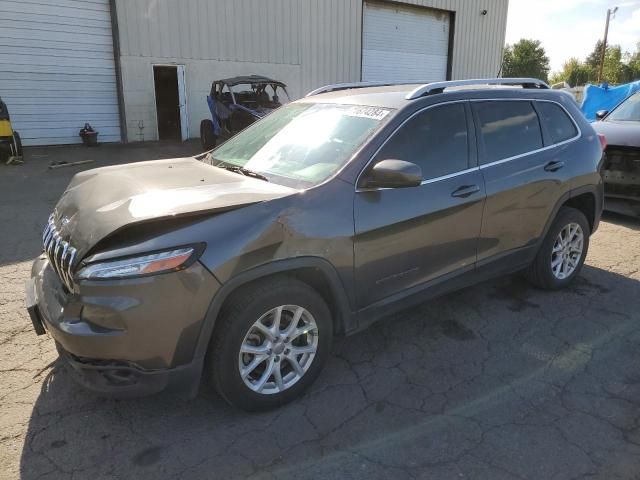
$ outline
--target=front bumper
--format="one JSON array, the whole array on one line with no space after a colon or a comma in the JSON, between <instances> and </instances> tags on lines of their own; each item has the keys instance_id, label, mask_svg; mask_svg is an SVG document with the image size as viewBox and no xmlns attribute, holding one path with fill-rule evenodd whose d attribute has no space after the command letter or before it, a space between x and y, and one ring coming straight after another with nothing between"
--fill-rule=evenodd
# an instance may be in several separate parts
<instances>
[{"instance_id":1,"label":"front bumper","mask_svg":"<svg viewBox=\"0 0 640 480\"><path fill-rule=\"evenodd\" d=\"M214 277L198 262L185 270L145 278L108 281L85 281L75 286L73 292L67 291L44 255L35 261L32 268L32 277L27 284L27 307L36 333L41 334L46 330L55 341L61 357L69 367L73 377L86 387L103 395L132 396L154 393L171 387L188 388L192 394L196 391L203 359L195 357L195 348L211 299L220 286Z\"/></svg>"},{"instance_id":2,"label":"front bumper","mask_svg":"<svg viewBox=\"0 0 640 480\"><path fill-rule=\"evenodd\" d=\"M67 370L75 381L87 389L106 397L124 398L145 396L167 390L187 392L191 398L196 395L200 378L201 365L195 360L189 364L170 369L148 370L143 369L130 362L91 359L78 357L66 351L56 341L56 346L60 357L65 363Z\"/></svg>"},{"instance_id":3,"label":"front bumper","mask_svg":"<svg viewBox=\"0 0 640 480\"><path fill-rule=\"evenodd\" d=\"M623 172L608 171L603 173L605 204L605 210L632 216L640 216L640 174L636 175Z\"/></svg>"}]
</instances>

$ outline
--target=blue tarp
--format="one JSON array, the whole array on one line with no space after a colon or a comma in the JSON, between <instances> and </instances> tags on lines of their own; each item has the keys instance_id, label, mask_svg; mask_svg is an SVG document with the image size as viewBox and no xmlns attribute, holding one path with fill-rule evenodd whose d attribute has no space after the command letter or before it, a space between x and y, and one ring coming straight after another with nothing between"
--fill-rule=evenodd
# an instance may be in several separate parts
<instances>
[{"instance_id":1,"label":"blue tarp","mask_svg":"<svg viewBox=\"0 0 640 480\"><path fill-rule=\"evenodd\" d=\"M590 121L596 121L596 112L600 110L606 110L610 111L628 97L640 89L640 80L630 83L614 87L609 87L606 83L599 86L589 84L585 86L583 102L581 108L586 118Z\"/></svg>"}]
</instances>

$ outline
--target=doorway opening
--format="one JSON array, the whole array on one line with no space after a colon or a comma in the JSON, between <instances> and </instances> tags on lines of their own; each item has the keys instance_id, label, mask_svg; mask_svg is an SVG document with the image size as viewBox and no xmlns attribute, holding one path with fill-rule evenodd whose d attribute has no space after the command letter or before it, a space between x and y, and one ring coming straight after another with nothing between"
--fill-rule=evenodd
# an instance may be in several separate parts
<instances>
[{"instance_id":1,"label":"doorway opening","mask_svg":"<svg viewBox=\"0 0 640 480\"><path fill-rule=\"evenodd\" d=\"M159 140L185 140L188 136L186 121L186 110L184 74L184 66L179 65L175 66L171 66L153 65L155 92L158 133Z\"/></svg>"}]
</instances>

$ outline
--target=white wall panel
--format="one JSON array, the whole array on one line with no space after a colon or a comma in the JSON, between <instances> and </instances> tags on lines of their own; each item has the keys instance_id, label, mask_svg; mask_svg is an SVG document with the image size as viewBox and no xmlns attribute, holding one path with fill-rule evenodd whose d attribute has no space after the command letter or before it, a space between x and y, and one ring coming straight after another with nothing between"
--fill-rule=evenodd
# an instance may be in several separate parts
<instances>
[{"instance_id":1,"label":"white wall panel","mask_svg":"<svg viewBox=\"0 0 640 480\"><path fill-rule=\"evenodd\" d=\"M99 133L99 141L120 141L120 129L109 0L0 0L0 95L8 106L14 128L19 132L25 145L67 144L81 142L77 132L88 121Z\"/></svg>"},{"instance_id":2,"label":"white wall panel","mask_svg":"<svg viewBox=\"0 0 640 480\"><path fill-rule=\"evenodd\" d=\"M425 82L446 80L448 60L450 21L450 15L442 11L403 5L378 2L365 2L363 17L362 81L405 82Z\"/></svg>"},{"instance_id":3,"label":"white wall panel","mask_svg":"<svg viewBox=\"0 0 640 480\"><path fill-rule=\"evenodd\" d=\"M186 70L190 134L198 136L200 120L209 116L205 99L212 80L235 75L255 73L274 77L287 83L294 99L323 84L361 80L363 59L362 38L363 0L116 0L120 37L127 130L131 141L140 138L138 126L142 120L145 140L155 139L155 111L152 70L153 63L185 64ZM454 11L452 78L466 78L496 76L500 65L505 34L508 0L484 0L481 4L473 0L405 0L394 3L441 10L444 18ZM409 49L401 54L407 66L416 60ZM441 76L441 61L432 74ZM427 51L425 55L442 55L440 48L436 53ZM489 10L486 16L480 15L483 9Z\"/></svg>"}]
</instances>

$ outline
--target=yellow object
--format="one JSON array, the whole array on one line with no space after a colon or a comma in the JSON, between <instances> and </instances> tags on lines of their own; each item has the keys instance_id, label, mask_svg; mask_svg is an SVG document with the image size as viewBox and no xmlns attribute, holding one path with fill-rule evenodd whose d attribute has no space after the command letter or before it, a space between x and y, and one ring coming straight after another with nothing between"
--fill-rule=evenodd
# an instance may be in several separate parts
<instances>
[{"instance_id":1,"label":"yellow object","mask_svg":"<svg viewBox=\"0 0 640 480\"><path fill-rule=\"evenodd\" d=\"M11 126L11 122L8 120L0 120L0 137L12 137L13 135L13 131Z\"/></svg>"}]
</instances>

